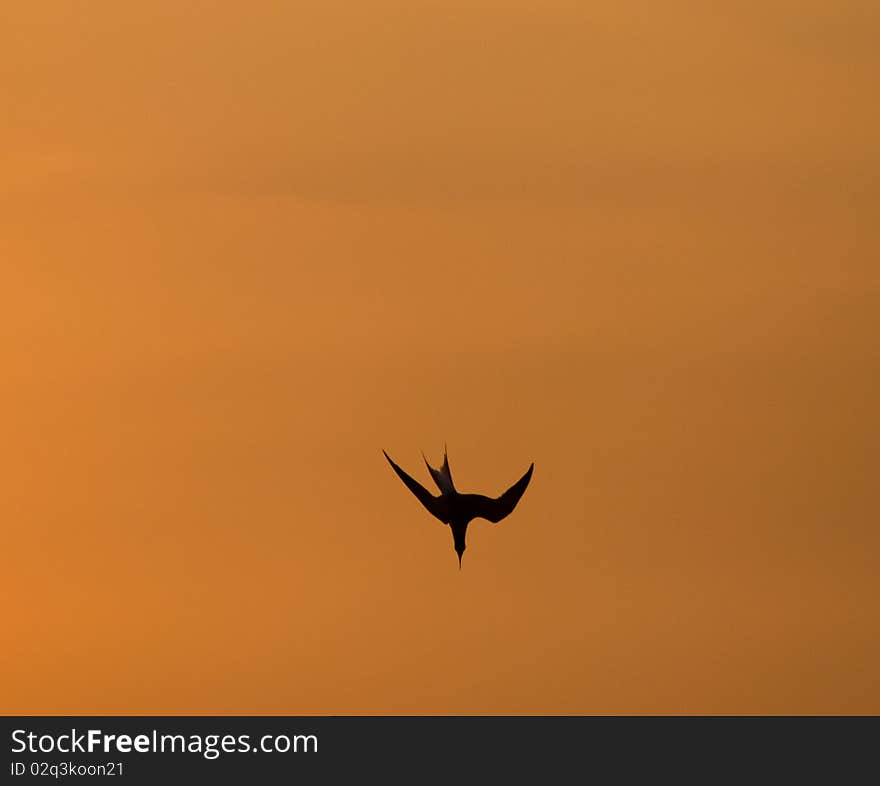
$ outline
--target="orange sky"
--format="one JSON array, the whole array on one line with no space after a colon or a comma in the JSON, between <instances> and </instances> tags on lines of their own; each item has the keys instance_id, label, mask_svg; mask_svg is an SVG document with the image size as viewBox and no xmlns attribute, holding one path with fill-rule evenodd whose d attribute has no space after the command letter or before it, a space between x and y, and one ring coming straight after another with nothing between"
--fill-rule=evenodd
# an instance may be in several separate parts
<instances>
[{"instance_id":1,"label":"orange sky","mask_svg":"<svg viewBox=\"0 0 880 786\"><path fill-rule=\"evenodd\" d=\"M721 10L701 2L393 2L117 3L28 3L4 10L0 36L0 243L3 345L0 384L0 518L3 528L0 711L8 713L843 713L880 712L880 534L878 530L880 169L880 15L868 0L733 2ZM459 488L497 494L535 461L534 481L514 514L502 524L473 523L461 573L448 530L425 513L385 464L382 448L426 484L419 450L438 461L445 440Z\"/></svg>"}]
</instances>

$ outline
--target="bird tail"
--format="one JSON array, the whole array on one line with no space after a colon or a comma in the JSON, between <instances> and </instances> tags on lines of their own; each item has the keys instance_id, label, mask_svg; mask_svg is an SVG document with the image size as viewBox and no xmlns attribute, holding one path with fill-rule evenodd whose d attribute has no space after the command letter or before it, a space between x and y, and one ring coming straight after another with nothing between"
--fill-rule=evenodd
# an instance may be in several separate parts
<instances>
[{"instance_id":1,"label":"bird tail","mask_svg":"<svg viewBox=\"0 0 880 786\"><path fill-rule=\"evenodd\" d=\"M439 470L431 466L426 457L422 454L428 469L435 483L440 491L444 494L453 493L455 489L448 461L446 446L444 446L444 457L443 464Z\"/></svg>"}]
</instances>

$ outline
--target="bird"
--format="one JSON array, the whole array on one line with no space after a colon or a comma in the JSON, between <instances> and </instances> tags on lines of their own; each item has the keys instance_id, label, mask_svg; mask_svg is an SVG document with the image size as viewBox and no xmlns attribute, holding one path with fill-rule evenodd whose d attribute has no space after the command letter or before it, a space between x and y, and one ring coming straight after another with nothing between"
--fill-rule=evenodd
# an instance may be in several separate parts
<instances>
[{"instance_id":1,"label":"bird","mask_svg":"<svg viewBox=\"0 0 880 786\"><path fill-rule=\"evenodd\" d=\"M466 548L466 533L469 523L476 518L482 518L494 523L500 522L513 511L529 484L534 470L534 461L520 479L496 499L478 494L462 494L455 488L448 461L447 451L445 446L443 464L438 470L431 466L426 457L422 454L430 474L441 493L436 496L400 468L383 449L383 453L397 475L427 510L432 515L451 528L460 569L463 554Z\"/></svg>"}]
</instances>

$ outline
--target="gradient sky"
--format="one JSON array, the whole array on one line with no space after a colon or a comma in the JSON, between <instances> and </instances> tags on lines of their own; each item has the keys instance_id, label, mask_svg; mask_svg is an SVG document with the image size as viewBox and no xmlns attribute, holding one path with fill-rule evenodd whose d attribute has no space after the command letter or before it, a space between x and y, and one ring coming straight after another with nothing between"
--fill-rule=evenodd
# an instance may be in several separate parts
<instances>
[{"instance_id":1,"label":"gradient sky","mask_svg":"<svg viewBox=\"0 0 880 786\"><path fill-rule=\"evenodd\" d=\"M0 377L0 517L3 533L0 711L8 713L859 713L880 711L880 459L880 231L880 19L875 0L698 2L470 1L127 3L13 3L0 14L0 222L2 373ZM533 485L504 524L473 523L461 573L448 530L428 516L386 465L381 448L426 484L419 450L438 461L445 440L459 488L497 494L535 461Z\"/></svg>"}]
</instances>

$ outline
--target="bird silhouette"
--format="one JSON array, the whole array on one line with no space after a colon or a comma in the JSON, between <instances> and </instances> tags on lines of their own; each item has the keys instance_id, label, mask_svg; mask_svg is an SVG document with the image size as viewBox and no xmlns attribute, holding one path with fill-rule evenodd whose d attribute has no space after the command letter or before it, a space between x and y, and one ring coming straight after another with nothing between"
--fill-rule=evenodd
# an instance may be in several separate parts
<instances>
[{"instance_id":1,"label":"bird silhouette","mask_svg":"<svg viewBox=\"0 0 880 786\"><path fill-rule=\"evenodd\" d=\"M435 496L398 466L383 449L383 453L397 475L428 511L436 518L451 528L460 569L462 556L466 546L465 540L468 525L474 518L482 518L497 524L512 512L528 486L534 469L534 462L521 478L496 499L478 494L462 494L457 491L453 482L446 452L444 447L444 460L441 469L434 469L423 456L431 476L441 493Z\"/></svg>"}]
</instances>

